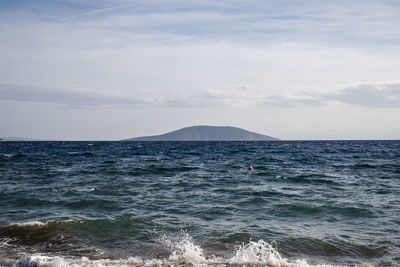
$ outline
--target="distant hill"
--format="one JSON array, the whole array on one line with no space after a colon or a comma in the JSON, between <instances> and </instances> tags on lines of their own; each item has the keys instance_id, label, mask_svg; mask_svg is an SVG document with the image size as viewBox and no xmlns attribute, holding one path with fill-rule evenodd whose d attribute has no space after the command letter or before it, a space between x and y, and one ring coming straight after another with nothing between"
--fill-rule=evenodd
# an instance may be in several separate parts
<instances>
[{"instance_id":1,"label":"distant hill","mask_svg":"<svg viewBox=\"0 0 400 267\"><path fill-rule=\"evenodd\" d=\"M275 141L280 140L273 137L252 132L240 128L228 126L193 126L184 128L164 134L160 135L139 137L127 139L121 141Z\"/></svg>"}]
</instances>

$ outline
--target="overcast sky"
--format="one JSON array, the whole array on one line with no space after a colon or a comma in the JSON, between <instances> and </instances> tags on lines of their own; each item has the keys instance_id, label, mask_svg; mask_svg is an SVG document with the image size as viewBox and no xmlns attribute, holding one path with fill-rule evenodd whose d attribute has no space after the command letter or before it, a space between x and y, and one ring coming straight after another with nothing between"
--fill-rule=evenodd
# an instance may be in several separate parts
<instances>
[{"instance_id":1,"label":"overcast sky","mask_svg":"<svg viewBox=\"0 0 400 267\"><path fill-rule=\"evenodd\" d=\"M92 1L70 0L39 0L35 1L5 0L0 2L0 136L21 136L42 139L92 140L115 140L145 135L160 134L191 125L230 125L284 139L400 139L400 2L396 0L342 1L303 0L297 1L273 0L267 1L190 1L151 1L106 0Z\"/></svg>"}]
</instances>

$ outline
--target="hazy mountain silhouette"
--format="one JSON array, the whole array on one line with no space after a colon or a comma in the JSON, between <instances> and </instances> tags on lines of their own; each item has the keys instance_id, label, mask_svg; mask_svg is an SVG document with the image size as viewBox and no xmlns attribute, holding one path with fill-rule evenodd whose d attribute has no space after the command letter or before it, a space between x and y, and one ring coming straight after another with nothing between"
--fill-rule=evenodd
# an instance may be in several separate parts
<instances>
[{"instance_id":1,"label":"hazy mountain silhouette","mask_svg":"<svg viewBox=\"0 0 400 267\"><path fill-rule=\"evenodd\" d=\"M240 128L228 126L193 126L184 128L164 134L160 135L139 137L122 140L125 141L275 141L279 139L273 137L252 132Z\"/></svg>"}]
</instances>

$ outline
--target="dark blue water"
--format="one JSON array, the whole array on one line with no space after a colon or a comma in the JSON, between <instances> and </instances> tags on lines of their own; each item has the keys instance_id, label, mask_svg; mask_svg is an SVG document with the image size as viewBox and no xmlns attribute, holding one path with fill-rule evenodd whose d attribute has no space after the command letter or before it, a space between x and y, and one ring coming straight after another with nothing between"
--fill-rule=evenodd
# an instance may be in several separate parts
<instances>
[{"instance_id":1,"label":"dark blue water","mask_svg":"<svg viewBox=\"0 0 400 267\"><path fill-rule=\"evenodd\" d=\"M400 263L400 141L281 141L273 142L0 142L0 266L77 266L200 265L242 265L301 266L327 264L332 265L359 265L392 266ZM247 170L250 164L254 170Z\"/></svg>"}]
</instances>

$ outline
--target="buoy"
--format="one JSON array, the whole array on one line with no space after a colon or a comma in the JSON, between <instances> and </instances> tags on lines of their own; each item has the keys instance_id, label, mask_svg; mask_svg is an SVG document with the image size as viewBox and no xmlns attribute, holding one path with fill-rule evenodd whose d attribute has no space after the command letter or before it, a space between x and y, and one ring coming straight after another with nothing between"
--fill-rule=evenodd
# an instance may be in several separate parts
<instances>
[{"instance_id":1,"label":"buoy","mask_svg":"<svg viewBox=\"0 0 400 267\"><path fill-rule=\"evenodd\" d=\"M254 169L253 168L251 165L247 168L250 170Z\"/></svg>"}]
</instances>

